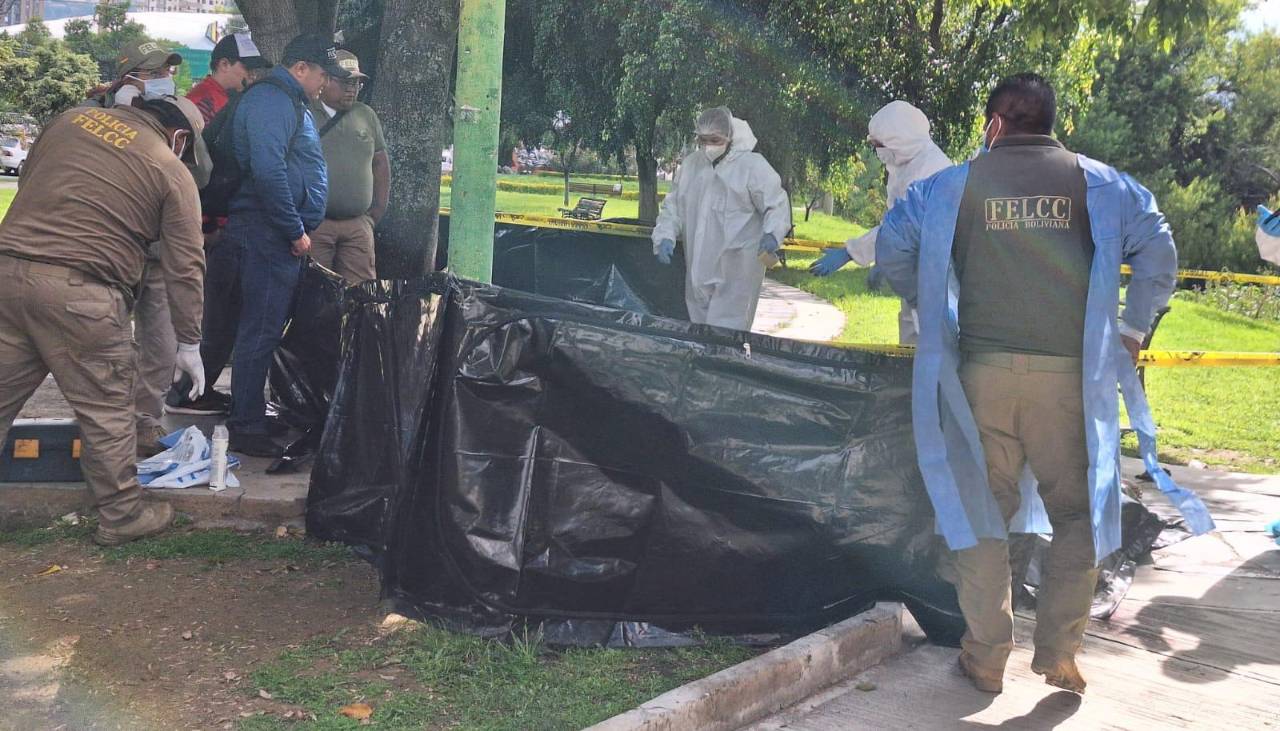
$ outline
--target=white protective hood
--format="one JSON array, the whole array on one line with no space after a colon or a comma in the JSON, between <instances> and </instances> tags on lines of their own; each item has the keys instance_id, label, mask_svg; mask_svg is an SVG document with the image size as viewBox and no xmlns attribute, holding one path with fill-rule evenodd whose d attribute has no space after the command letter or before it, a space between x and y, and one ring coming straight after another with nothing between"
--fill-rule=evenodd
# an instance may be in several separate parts
<instances>
[{"instance_id":1,"label":"white protective hood","mask_svg":"<svg viewBox=\"0 0 1280 731\"><path fill-rule=\"evenodd\" d=\"M895 100L879 110L870 120L868 126L869 137L881 143L892 157L886 164L888 175L886 201L890 208L899 199L903 197L910 184L930 176L952 164L930 137L931 124L923 112L905 101Z\"/></svg>"},{"instance_id":2,"label":"white protective hood","mask_svg":"<svg viewBox=\"0 0 1280 731\"><path fill-rule=\"evenodd\" d=\"M869 137L885 146L879 153L887 169L886 203L889 209L902 198L911 184L931 176L953 164L930 138L930 122L923 112L907 102L896 100L881 108L873 115L868 124ZM854 262L861 266L869 266L874 260L875 243L878 230L878 225L865 234L847 241L846 249Z\"/></svg>"}]
</instances>

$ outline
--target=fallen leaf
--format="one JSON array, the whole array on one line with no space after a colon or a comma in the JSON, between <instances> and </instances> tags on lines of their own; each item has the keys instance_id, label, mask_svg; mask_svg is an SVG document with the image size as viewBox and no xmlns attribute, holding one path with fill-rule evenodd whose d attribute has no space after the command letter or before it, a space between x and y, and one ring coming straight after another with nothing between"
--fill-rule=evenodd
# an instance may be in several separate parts
<instances>
[{"instance_id":1,"label":"fallen leaf","mask_svg":"<svg viewBox=\"0 0 1280 731\"><path fill-rule=\"evenodd\" d=\"M62 571L64 567L54 564L34 575L37 577L45 577Z\"/></svg>"},{"instance_id":2,"label":"fallen leaf","mask_svg":"<svg viewBox=\"0 0 1280 731\"><path fill-rule=\"evenodd\" d=\"M275 534L277 538L286 538L288 535L288 528L285 526L279 526L276 530Z\"/></svg>"},{"instance_id":3,"label":"fallen leaf","mask_svg":"<svg viewBox=\"0 0 1280 731\"><path fill-rule=\"evenodd\" d=\"M384 675L380 674L379 677L383 680L388 681L392 681L397 680L397 677L393 675Z\"/></svg>"},{"instance_id":4,"label":"fallen leaf","mask_svg":"<svg viewBox=\"0 0 1280 731\"><path fill-rule=\"evenodd\" d=\"M228 671L224 673L224 679L229 682L236 681L239 677L239 675L233 671Z\"/></svg>"},{"instance_id":5,"label":"fallen leaf","mask_svg":"<svg viewBox=\"0 0 1280 731\"><path fill-rule=\"evenodd\" d=\"M355 703L343 707L338 711L341 715L358 720L362 720L370 718L373 713L373 708L369 705L365 703Z\"/></svg>"},{"instance_id":6,"label":"fallen leaf","mask_svg":"<svg viewBox=\"0 0 1280 731\"><path fill-rule=\"evenodd\" d=\"M160 565L159 563L154 561L150 561L145 564L145 570L153 570L157 569Z\"/></svg>"},{"instance_id":7,"label":"fallen leaf","mask_svg":"<svg viewBox=\"0 0 1280 731\"><path fill-rule=\"evenodd\" d=\"M868 692L876 690L878 688L875 684L868 681L862 681L855 686L857 690L864 692Z\"/></svg>"},{"instance_id":8,"label":"fallen leaf","mask_svg":"<svg viewBox=\"0 0 1280 731\"><path fill-rule=\"evenodd\" d=\"M193 634L190 630L182 632L181 636L183 640L190 640L193 638Z\"/></svg>"},{"instance_id":9,"label":"fallen leaf","mask_svg":"<svg viewBox=\"0 0 1280 731\"><path fill-rule=\"evenodd\" d=\"M275 697L264 689L258 689L258 696L263 699L267 700L271 700Z\"/></svg>"}]
</instances>

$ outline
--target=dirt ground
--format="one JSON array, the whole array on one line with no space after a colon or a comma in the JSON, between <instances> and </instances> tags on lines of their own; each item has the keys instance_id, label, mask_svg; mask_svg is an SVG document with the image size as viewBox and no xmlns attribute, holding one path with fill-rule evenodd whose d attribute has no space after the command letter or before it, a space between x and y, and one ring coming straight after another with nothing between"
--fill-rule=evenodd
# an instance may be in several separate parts
<instances>
[{"instance_id":1,"label":"dirt ground","mask_svg":"<svg viewBox=\"0 0 1280 731\"><path fill-rule=\"evenodd\" d=\"M258 697L245 679L256 666L314 637L347 629L370 633L384 614L379 611L377 578L373 568L357 560L322 561L238 560L220 564L198 559L116 559L103 554L85 540L56 542L31 548L0 543L0 697L5 699L0 729L231 729L243 718L272 707L272 700ZM55 565L61 569L41 575Z\"/></svg>"}]
</instances>

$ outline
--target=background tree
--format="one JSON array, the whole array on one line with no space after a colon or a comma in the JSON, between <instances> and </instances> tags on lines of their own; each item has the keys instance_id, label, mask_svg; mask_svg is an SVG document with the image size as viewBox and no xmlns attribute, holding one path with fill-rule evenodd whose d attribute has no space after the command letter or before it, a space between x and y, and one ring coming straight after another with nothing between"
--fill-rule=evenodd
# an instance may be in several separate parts
<instances>
[{"instance_id":1,"label":"background tree","mask_svg":"<svg viewBox=\"0 0 1280 731\"><path fill-rule=\"evenodd\" d=\"M92 58L72 52L65 43L53 38L42 23L33 20L21 33L9 39L0 39L0 104L35 117L42 124L66 109L85 99L86 93L98 83L98 66Z\"/></svg>"},{"instance_id":2,"label":"background tree","mask_svg":"<svg viewBox=\"0 0 1280 731\"><path fill-rule=\"evenodd\" d=\"M127 18L129 3L103 1L95 7L93 20L75 19L68 21L65 28L64 41L73 52L89 56L98 63L100 80L115 80L120 50L128 45L151 39L143 25Z\"/></svg>"}]
</instances>

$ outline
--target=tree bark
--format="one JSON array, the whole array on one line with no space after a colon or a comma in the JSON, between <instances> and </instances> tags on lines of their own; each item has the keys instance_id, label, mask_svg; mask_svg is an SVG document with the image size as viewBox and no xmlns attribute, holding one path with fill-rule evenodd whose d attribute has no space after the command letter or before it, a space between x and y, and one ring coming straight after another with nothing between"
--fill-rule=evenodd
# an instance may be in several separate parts
<instances>
[{"instance_id":1,"label":"tree bark","mask_svg":"<svg viewBox=\"0 0 1280 731\"><path fill-rule=\"evenodd\" d=\"M656 222L659 210L657 183L657 161L654 157L651 148L643 150L637 147L636 158L639 187L639 219L651 223Z\"/></svg>"},{"instance_id":2,"label":"tree bark","mask_svg":"<svg viewBox=\"0 0 1280 731\"><path fill-rule=\"evenodd\" d=\"M301 33L319 33L330 36L335 29L338 0L238 0L237 5L251 32L255 43L265 58L274 63L279 63L284 49L288 42Z\"/></svg>"},{"instance_id":3,"label":"tree bark","mask_svg":"<svg viewBox=\"0 0 1280 731\"><path fill-rule=\"evenodd\" d=\"M371 101L382 122L394 171L388 212L378 230L378 274L385 278L408 278L435 269L442 151L452 137L450 113L451 86L459 9L455 0L387 0L383 16L381 48L378 66L382 71Z\"/></svg>"}]
</instances>

